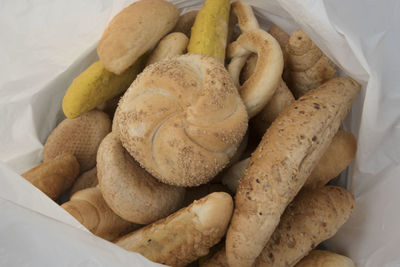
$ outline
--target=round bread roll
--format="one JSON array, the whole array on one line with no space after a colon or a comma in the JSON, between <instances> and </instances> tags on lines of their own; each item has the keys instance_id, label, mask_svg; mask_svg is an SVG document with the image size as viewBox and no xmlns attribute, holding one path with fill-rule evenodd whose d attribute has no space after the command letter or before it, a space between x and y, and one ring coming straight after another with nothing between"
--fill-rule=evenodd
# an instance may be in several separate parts
<instances>
[{"instance_id":1,"label":"round bread roll","mask_svg":"<svg viewBox=\"0 0 400 267\"><path fill-rule=\"evenodd\" d=\"M97 110L93 110L73 119L66 119L63 121L55 128L46 141L43 152L43 161L45 162L63 153L72 153L77 159L79 163L81 172L87 171L95 167L97 150L102 140L111 130L111 122L107 114Z\"/></svg>"},{"instance_id":2,"label":"round bread roll","mask_svg":"<svg viewBox=\"0 0 400 267\"><path fill-rule=\"evenodd\" d=\"M122 146L118 138L111 132L102 142L99 148L97 158L98 180L101 191L106 202L113 211L122 218L128 221L140 224L147 224L167 216L181 207L185 192L183 188L163 184L155 179L143 169L139 165Z\"/></svg>"},{"instance_id":3,"label":"round bread roll","mask_svg":"<svg viewBox=\"0 0 400 267\"><path fill-rule=\"evenodd\" d=\"M120 101L116 114L120 137L123 145L136 160L149 172L155 177L166 184L181 186L197 186L208 182L228 163L230 158L234 155L246 132L248 119L245 107L229 75L224 66L211 57L193 54L181 56L170 60L158 62L147 67L132 84Z\"/></svg>"},{"instance_id":4,"label":"round bread roll","mask_svg":"<svg viewBox=\"0 0 400 267\"><path fill-rule=\"evenodd\" d=\"M229 72L238 88L250 118L254 116L261 111L271 98L280 82L283 69L283 57L281 49L278 42L268 33L260 29L256 29L244 33L234 42L229 45L227 55L231 60L228 66ZM239 80L240 73L248 58L253 53L257 53L258 58L254 72L241 86Z\"/></svg>"},{"instance_id":5,"label":"round bread roll","mask_svg":"<svg viewBox=\"0 0 400 267\"><path fill-rule=\"evenodd\" d=\"M165 35L173 29L179 17L179 11L175 6L167 1L159 0L143 0L135 2L124 9L116 16L112 20L104 32L98 44L97 50L100 60L106 69L114 73L119 75L127 69L142 55L149 50Z\"/></svg>"}]
</instances>

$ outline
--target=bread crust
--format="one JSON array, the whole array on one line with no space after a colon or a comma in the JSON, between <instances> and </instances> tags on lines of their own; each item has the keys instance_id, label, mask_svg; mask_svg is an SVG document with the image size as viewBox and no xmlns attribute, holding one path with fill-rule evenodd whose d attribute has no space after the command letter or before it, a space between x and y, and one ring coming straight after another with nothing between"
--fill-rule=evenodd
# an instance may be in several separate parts
<instances>
[{"instance_id":1,"label":"bread crust","mask_svg":"<svg viewBox=\"0 0 400 267\"><path fill-rule=\"evenodd\" d=\"M223 66L211 57L191 54L149 65L144 71L134 82L122 98L117 109L116 114L119 131L119 135L123 145L129 152L146 170L163 183L180 186L197 186L211 180L228 163L240 144L247 129L247 112L229 74Z\"/></svg>"},{"instance_id":2,"label":"bread crust","mask_svg":"<svg viewBox=\"0 0 400 267\"><path fill-rule=\"evenodd\" d=\"M179 16L179 11L172 3L162 0L143 0L132 3L113 18L105 30L98 44L97 50L100 60L107 70L119 75L127 69L142 55L151 48L165 35L174 28Z\"/></svg>"},{"instance_id":3,"label":"bread crust","mask_svg":"<svg viewBox=\"0 0 400 267\"><path fill-rule=\"evenodd\" d=\"M158 221L123 237L116 241L116 245L120 246L128 250L140 253L147 258L152 261L172 266L184 266L202 256L206 255L211 247L218 243L225 233L233 210L233 202L230 194L220 192L210 194L164 219Z\"/></svg>"},{"instance_id":4,"label":"bread crust","mask_svg":"<svg viewBox=\"0 0 400 267\"><path fill-rule=\"evenodd\" d=\"M98 179L100 188L106 202L114 212L126 220L140 224L147 224L169 215L181 207L185 192L183 188L162 184L143 169L139 165L122 146L120 140L111 132L102 142L99 148L97 159Z\"/></svg>"},{"instance_id":5,"label":"bread crust","mask_svg":"<svg viewBox=\"0 0 400 267\"><path fill-rule=\"evenodd\" d=\"M245 176L240 180L235 199L235 210L227 236L226 245L228 262L232 266L251 266L256 258L263 248L276 227L285 208L303 186L315 165L327 148L349 110L360 89L360 85L351 79L341 77L332 79L291 104L272 124L254 153L253 153Z\"/></svg>"},{"instance_id":6,"label":"bread crust","mask_svg":"<svg viewBox=\"0 0 400 267\"><path fill-rule=\"evenodd\" d=\"M183 55L186 50L189 41L188 37L184 34L179 32L174 32L165 36L157 45L150 55L145 66L155 63L159 61L164 60L178 56Z\"/></svg>"},{"instance_id":7,"label":"bread crust","mask_svg":"<svg viewBox=\"0 0 400 267\"><path fill-rule=\"evenodd\" d=\"M294 266L299 267L355 267L354 263L353 262L350 258L334 253L327 251L317 250L313 250L313 251L299 262L299 263Z\"/></svg>"}]
</instances>

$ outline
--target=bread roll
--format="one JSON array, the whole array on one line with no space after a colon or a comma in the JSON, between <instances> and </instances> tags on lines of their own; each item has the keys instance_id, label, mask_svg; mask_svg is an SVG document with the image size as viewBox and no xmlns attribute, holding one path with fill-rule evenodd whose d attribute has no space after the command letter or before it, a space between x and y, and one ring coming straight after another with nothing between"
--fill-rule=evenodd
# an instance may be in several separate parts
<instances>
[{"instance_id":1,"label":"bread roll","mask_svg":"<svg viewBox=\"0 0 400 267\"><path fill-rule=\"evenodd\" d=\"M202 256L206 255L211 247L219 242L225 233L233 210L233 204L231 196L226 193L219 192L213 193L199 200L164 219L163 219L125 236L116 241L116 245L120 246L128 250L140 253L151 261L173 266L184 266Z\"/></svg>"},{"instance_id":2,"label":"bread roll","mask_svg":"<svg viewBox=\"0 0 400 267\"><path fill-rule=\"evenodd\" d=\"M139 165L122 146L120 140L112 132L105 137L100 146L97 157L97 164L99 185L105 200L110 208L117 214L128 221L140 224L147 224L167 216L181 207L185 192L183 188L162 184L143 169Z\"/></svg>"},{"instance_id":3,"label":"bread roll","mask_svg":"<svg viewBox=\"0 0 400 267\"><path fill-rule=\"evenodd\" d=\"M110 132L111 122L107 114L97 110L92 110L75 119L66 119L59 124L52 132L47 139L43 151L43 161L45 162L63 153L72 153L77 158L82 172L89 170L95 166L96 162L96 156L98 147L103 138Z\"/></svg>"},{"instance_id":4,"label":"bread roll","mask_svg":"<svg viewBox=\"0 0 400 267\"><path fill-rule=\"evenodd\" d=\"M72 185L79 173L79 164L76 158L72 154L68 153L64 153L52 159L51 159L44 163L42 163L20 175L31 183L49 197L54 200L55 200L65 191Z\"/></svg>"},{"instance_id":5,"label":"bread roll","mask_svg":"<svg viewBox=\"0 0 400 267\"><path fill-rule=\"evenodd\" d=\"M88 188L96 186L98 184L97 173L97 168L95 167L90 170L83 173L77 178L72 187L70 191L70 196L72 196L75 192Z\"/></svg>"},{"instance_id":6,"label":"bread roll","mask_svg":"<svg viewBox=\"0 0 400 267\"><path fill-rule=\"evenodd\" d=\"M282 50L284 61L284 67L286 70L287 66L287 53L285 48L287 44L289 41L290 35L283 30L281 28L274 24L269 28L268 33L270 33L278 42Z\"/></svg>"},{"instance_id":7,"label":"bread roll","mask_svg":"<svg viewBox=\"0 0 400 267\"><path fill-rule=\"evenodd\" d=\"M268 102L274 93L281 79L283 68L283 58L281 49L277 41L269 34L260 29L244 32L237 40L229 45L227 55L231 60L228 66L228 69L237 87L245 105L250 118L255 116ZM251 53L257 53L258 58L254 73L241 86L239 83L239 77L242 69Z\"/></svg>"},{"instance_id":8,"label":"bread roll","mask_svg":"<svg viewBox=\"0 0 400 267\"><path fill-rule=\"evenodd\" d=\"M299 263L294 266L299 267L355 267L355 266L353 262L350 258L337 254L327 251L318 250L314 250L310 252L310 254L303 258Z\"/></svg>"},{"instance_id":9,"label":"bread roll","mask_svg":"<svg viewBox=\"0 0 400 267\"><path fill-rule=\"evenodd\" d=\"M105 30L98 44L97 50L100 60L107 70L119 75L127 69L142 55L149 50L165 35L174 28L179 16L179 11L174 5L167 1L161 0L142 0L133 3L124 9L113 18Z\"/></svg>"},{"instance_id":10,"label":"bread roll","mask_svg":"<svg viewBox=\"0 0 400 267\"><path fill-rule=\"evenodd\" d=\"M184 34L179 32L173 32L164 37L158 44L152 52L149 57L147 61L146 66L162 60L164 60L178 56L183 54L186 49L187 45L189 41L188 37Z\"/></svg>"},{"instance_id":11,"label":"bread roll","mask_svg":"<svg viewBox=\"0 0 400 267\"><path fill-rule=\"evenodd\" d=\"M354 199L352 195L343 188L335 186L328 186L310 190L303 190L299 194L286 209L282 216L279 224L261 253L256 260L255 267L261 266L265 267L270 266L293 266L299 261L320 243L333 236L338 230L348 219L354 209Z\"/></svg>"},{"instance_id":12,"label":"bread roll","mask_svg":"<svg viewBox=\"0 0 400 267\"><path fill-rule=\"evenodd\" d=\"M326 151L323 155L307 180L304 186L310 188L314 188L323 186L336 177L351 163L355 156L357 148L357 141L353 135L349 132L343 130L339 130L334 137L331 143Z\"/></svg>"},{"instance_id":13,"label":"bread roll","mask_svg":"<svg viewBox=\"0 0 400 267\"><path fill-rule=\"evenodd\" d=\"M129 152L146 170L163 183L180 186L197 186L205 183L212 179L229 161L239 146L247 129L247 116L245 108L229 75L224 66L210 57L191 54L181 56L170 60L158 62L147 67L134 82L122 98L117 109L116 113L120 137L123 145Z\"/></svg>"},{"instance_id":14,"label":"bread roll","mask_svg":"<svg viewBox=\"0 0 400 267\"><path fill-rule=\"evenodd\" d=\"M201 185L197 187L191 187L186 189L186 192L185 197L183 202L183 206L187 206L193 203L193 201L198 200L214 192L223 192L230 193L229 189L225 186L221 184L215 183L206 183L208 184Z\"/></svg>"},{"instance_id":15,"label":"bread roll","mask_svg":"<svg viewBox=\"0 0 400 267\"><path fill-rule=\"evenodd\" d=\"M278 223L281 215L286 207L293 199L303 185L320 158L327 148L349 110L360 89L360 85L348 78L335 78L322 85L291 104L272 124L253 154L245 175L240 181L235 198L235 211L227 235L226 246L228 263L232 266L251 266L258 255L266 244Z\"/></svg>"},{"instance_id":16,"label":"bread roll","mask_svg":"<svg viewBox=\"0 0 400 267\"><path fill-rule=\"evenodd\" d=\"M173 30L173 32L180 32L184 34L189 38L190 38L191 29L194 23L196 17L198 13L198 10L193 10L181 15L180 16Z\"/></svg>"},{"instance_id":17,"label":"bread roll","mask_svg":"<svg viewBox=\"0 0 400 267\"><path fill-rule=\"evenodd\" d=\"M74 217L90 231L94 234L109 241L112 241L124 234L128 233L140 227L140 225L129 222L116 215L107 205L98 187L91 188L87 188L76 193L72 196L70 201L64 203L61 206Z\"/></svg>"}]
</instances>

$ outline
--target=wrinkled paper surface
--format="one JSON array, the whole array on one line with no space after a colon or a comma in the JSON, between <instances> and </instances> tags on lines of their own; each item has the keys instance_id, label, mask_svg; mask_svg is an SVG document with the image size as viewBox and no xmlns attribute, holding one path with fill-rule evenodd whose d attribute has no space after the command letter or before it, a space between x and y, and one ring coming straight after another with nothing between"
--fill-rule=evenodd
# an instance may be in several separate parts
<instances>
[{"instance_id":1,"label":"wrinkled paper surface","mask_svg":"<svg viewBox=\"0 0 400 267\"><path fill-rule=\"evenodd\" d=\"M43 145L51 130L64 118L61 109L61 102L65 91L76 76L97 59L96 44L107 24L115 14L131 2L122 0L70 1L3 1L0 5L0 60L0 200L0 266L158 266L137 254L128 252L91 234L70 215L18 175L40 162ZM400 75L400 54L397 49L400 45L400 3L395 0L384 1L360 0L339 1L331 0L254 0L249 2L254 6L256 15L262 27L267 30L272 22L289 32L301 27L317 44L344 72L357 80L364 86L344 125L355 134L358 140L358 150L356 159L347 173L346 185L356 198L356 209L352 216L335 237L325 243L328 248L352 258L358 266L400 266L400 256L398 252L400 245L400 215L399 211L400 199ZM173 0L175 4L184 12L201 7L202 0Z\"/></svg>"}]
</instances>

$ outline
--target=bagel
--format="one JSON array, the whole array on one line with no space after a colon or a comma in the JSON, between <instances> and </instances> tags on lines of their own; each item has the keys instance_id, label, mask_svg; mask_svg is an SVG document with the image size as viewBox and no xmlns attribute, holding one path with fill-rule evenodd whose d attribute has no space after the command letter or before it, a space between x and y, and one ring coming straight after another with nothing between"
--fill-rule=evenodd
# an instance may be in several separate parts
<instances>
[{"instance_id":1,"label":"bagel","mask_svg":"<svg viewBox=\"0 0 400 267\"><path fill-rule=\"evenodd\" d=\"M97 150L102 140L111 130L111 122L107 114L101 111L96 110L92 110L74 119L66 119L59 124L51 133L44 144L43 155L43 161L46 162L63 153L72 153L77 159L79 163L81 172L87 171L95 167Z\"/></svg>"},{"instance_id":2,"label":"bagel","mask_svg":"<svg viewBox=\"0 0 400 267\"><path fill-rule=\"evenodd\" d=\"M229 74L221 63L210 57L202 55L190 54L150 65L142 72L123 96L116 111L119 134L122 144L127 150L146 170L163 183L180 186L197 186L208 182L226 165L235 153L245 134L248 120L246 110Z\"/></svg>"},{"instance_id":3,"label":"bagel","mask_svg":"<svg viewBox=\"0 0 400 267\"><path fill-rule=\"evenodd\" d=\"M278 42L268 33L260 29L257 29L242 33L237 40L229 45L227 55L231 60L228 66L228 70L232 77L246 106L247 111L250 118L254 116L261 111L271 98L280 82L283 69L283 57L281 49ZM254 73L240 86L239 79L240 73L248 58L252 53L256 53L258 57Z\"/></svg>"},{"instance_id":4,"label":"bagel","mask_svg":"<svg viewBox=\"0 0 400 267\"><path fill-rule=\"evenodd\" d=\"M155 179L143 169L139 165L122 146L118 138L112 132L105 137L100 146L97 157L98 180L101 191L106 202L115 213L124 219L128 221L140 224L147 224L164 217L181 207L185 192L183 188L162 184Z\"/></svg>"}]
</instances>

